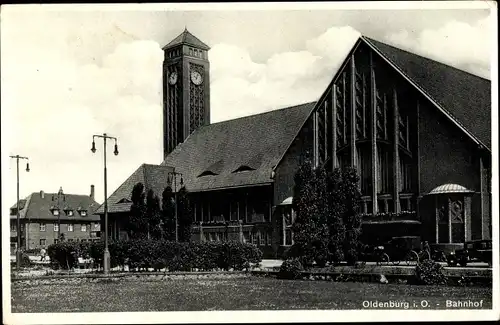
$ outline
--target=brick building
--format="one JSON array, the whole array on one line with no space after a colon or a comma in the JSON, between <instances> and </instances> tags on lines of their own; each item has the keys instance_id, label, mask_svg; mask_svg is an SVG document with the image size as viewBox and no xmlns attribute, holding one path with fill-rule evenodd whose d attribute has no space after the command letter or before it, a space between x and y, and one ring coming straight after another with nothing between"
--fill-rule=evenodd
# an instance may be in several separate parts
<instances>
[{"instance_id":1,"label":"brick building","mask_svg":"<svg viewBox=\"0 0 500 325\"><path fill-rule=\"evenodd\" d=\"M323 165L329 170L351 166L358 170L362 195L363 233L375 241L383 241L395 236L415 234L446 250L461 246L466 239L491 239L491 82L469 73L366 37L360 37L318 100L313 102L219 123L210 124L208 47L186 30L164 48L164 161L159 165L143 165L109 197L110 225L113 236L120 236L119 225L130 209L130 196L132 188L139 179L159 196L166 185L168 171L181 172L195 212L194 240L238 239L255 243L270 257L294 242L289 226L293 221L291 202L294 175L302 159L308 156L316 166Z\"/></svg>"},{"instance_id":2,"label":"brick building","mask_svg":"<svg viewBox=\"0 0 500 325\"><path fill-rule=\"evenodd\" d=\"M95 212L99 205L94 199L94 186L91 185L90 195L65 194L61 188L58 193L46 193L43 191L33 193L24 199L20 200L21 242L22 247L26 249L35 249L47 246L57 242L60 234L64 234L65 239L69 241L80 241L95 240L100 238L100 217ZM10 210L10 227L11 251L15 251L17 244L17 203Z\"/></svg>"}]
</instances>

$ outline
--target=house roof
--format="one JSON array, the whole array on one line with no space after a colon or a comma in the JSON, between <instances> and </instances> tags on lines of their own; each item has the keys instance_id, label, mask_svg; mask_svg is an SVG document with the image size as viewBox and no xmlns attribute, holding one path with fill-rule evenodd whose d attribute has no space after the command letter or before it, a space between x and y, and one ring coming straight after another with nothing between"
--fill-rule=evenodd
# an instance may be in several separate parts
<instances>
[{"instance_id":1,"label":"house roof","mask_svg":"<svg viewBox=\"0 0 500 325\"><path fill-rule=\"evenodd\" d=\"M258 185L273 182L271 175L273 169L289 146L315 106L315 102L304 104L213 124L202 127L193 132L184 142L179 145L167 156L162 165L174 167L176 171L183 174L186 187L189 191L193 192L232 187ZM241 166L246 167L241 171L237 171Z\"/></svg>"},{"instance_id":2,"label":"house roof","mask_svg":"<svg viewBox=\"0 0 500 325\"><path fill-rule=\"evenodd\" d=\"M20 210L23 210L26 204L27 200L25 199L20 199L19 202ZM16 209L17 207L17 203L15 204L10 208L12 209Z\"/></svg>"},{"instance_id":3,"label":"house roof","mask_svg":"<svg viewBox=\"0 0 500 325\"><path fill-rule=\"evenodd\" d=\"M108 199L108 212L111 213L126 212L130 211L132 190L137 183L141 183L144 185L146 193L151 188L157 196L161 198L163 191L168 184L168 173L173 171L172 167L148 164L142 164L133 174L114 191ZM102 204L96 211L97 214L104 214L104 207Z\"/></svg>"},{"instance_id":4,"label":"house roof","mask_svg":"<svg viewBox=\"0 0 500 325\"><path fill-rule=\"evenodd\" d=\"M458 124L471 134L475 140L491 150L491 81L439 62L412 53L364 36L361 36L363 40L387 60L435 102Z\"/></svg>"},{"instance_id":5,"label":"house roof","mask_svg":"<svg viewBox=\"0 0 500 325\"><path fill-rule=\"evenodd\" d=\"M192 46L201 49L205 50L209 50L211 48L193 35L186 29L182 32L182 33L175 38L165 46L164 45L163 50L177 46L183 44Z\"/></svg>"},{"instance_id":6,"label":"house roof","mask_svg":"<svg viewBox=\"0 0 500 325\"><path fill-rule=\"evenodd\" d=\"M60 220L84 220L95 221L99 220L99 215L94 214L99 205L94 199L87 195L69 194L64 194L64 198L60 203ZM25 206L19 205L23 207L20 211L20 219L27 219L58 220L58 216L53 215L52 209L58 207L57 198L57 193L44 193L42 198L42 193L36 192L29 195L25 200ZM87 216L82 216L81 213L83 210L87 212ZM69 210L73 211L73 216L68 215ZM12 218L16 218L15 214L10 217Z\"/></svg>"}]
</instances>

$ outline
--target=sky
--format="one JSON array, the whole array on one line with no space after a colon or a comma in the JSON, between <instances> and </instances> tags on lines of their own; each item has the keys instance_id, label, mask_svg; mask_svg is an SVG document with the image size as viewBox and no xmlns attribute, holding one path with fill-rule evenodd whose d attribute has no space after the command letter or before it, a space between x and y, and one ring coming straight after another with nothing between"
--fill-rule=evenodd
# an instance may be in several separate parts
<instances>
[{"instance_id":1,"label":"sky","mask_svg":"<svg viewBox=\"0 0 500 325\"><path fill-rule=\"evenodd\" d=\"M61 186L65 193L90 194L90 184L95 184L97 202L103 203L103 141L97 139L95 155L90 151L93 134L107 133L118 138L119 155L114 157L112 142L108 147L108 196L143 163L159 164L163 161L162 124L162 47L186 28L210 47L211 121L217 122L316 100L324 90L355 41L362 34L490 79L491 59L496 19L490 12L491 2L474 2L483 9L441 10L387 10L387 5L376 10L358 9L343 10L336 7L284 10L285 6L272 10L255 7L240 9L233 7L193 7L153 9L142 7L130 11L118 6L104 8L85 6L83 11L70 6L2 6L1 16L2 216L16 200L16 164L8 155L19 154L30 158L30 172L26 174L24 160L20 166L20 198L41 190L54 194Z\"/></svg>"}]
</instances>

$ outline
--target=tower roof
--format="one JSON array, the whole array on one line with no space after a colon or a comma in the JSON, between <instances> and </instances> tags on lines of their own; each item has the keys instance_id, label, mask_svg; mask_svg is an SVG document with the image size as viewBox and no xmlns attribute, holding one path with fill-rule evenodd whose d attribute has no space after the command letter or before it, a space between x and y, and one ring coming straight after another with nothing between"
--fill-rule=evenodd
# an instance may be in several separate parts
<instances>
[{"instance_id":1,"label":"tower roof","mask_svg":"<svg viewBox=\"0 0 500 325\"><path fill-rule=\"evenodd\" d=\"M175 38L165 46L164 45L163 50L174 47L175 46L183 44L192 46L200 49L207 50L207 51L211 48L196 37L189 32L186 28L182 33Z\"/></svg>"}]
</instances>

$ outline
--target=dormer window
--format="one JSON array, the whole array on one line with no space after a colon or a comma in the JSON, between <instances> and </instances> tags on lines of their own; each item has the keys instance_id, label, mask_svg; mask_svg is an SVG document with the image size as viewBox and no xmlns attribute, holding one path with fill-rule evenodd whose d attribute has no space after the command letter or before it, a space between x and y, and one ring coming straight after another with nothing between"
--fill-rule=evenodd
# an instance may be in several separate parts
<instances>
[{"instance_id":1,"label":"dormer window","mask_svg":"<svg viewBox=\"0 0 500 325\"><path fill-rule=\"evenodd\" d=\"M59 216L59 210L57 209L53 209L53 211L52 211L54 216Z\"/></svg>"},{"instance_id":2,"label":"dormer window","mask_svg":"<svg viewBox=\"0 0 500 325\"><path fill-rule=\"evenodd\" d=\"M81 210L80 213L81 216L87 216L87 211L85 210Z\"/></svg>"},{"instance_id":3,"label":"dormer window","mask_svg":"<svg viewBox=\"0 0 500 325\"><path fill-rule=\"evenodd\" d=\"M237 168L237 169L233 171L233 173L237 173L242 172L255 170L255 169L251 167L246 165L243 165Z\"/></svg>"},{"instance_id":4,"label":"dormer window","mask_svg":"<svg viewBox=\"0 0 500 325\"><path fill-rule=\"evenodd\" d=\"M132 201L130 199L126 198L123 198L116 203L131 203Z\"/></svg>"},{"instance_id":5,"label":"dormer window","mask_svg":"<svg viewBox=\"0 0 500 325\"><path fill-rule=\"evenodd\" d=\"M201 174L196 177L210 176L208 175L214 176L219 175L209 170L206 171L202 172Z\"/></svg>"},{"instance_id":6,"label":"dormer window","mask_svg":"<svg viewBox=\"0 0 500 325\"><path fill-rule=\"evenodd\" d=\"M74 215L73 210L67 210L65 211L67 215L68 216L70 217Z\"/></svg>"}]
</instances>

